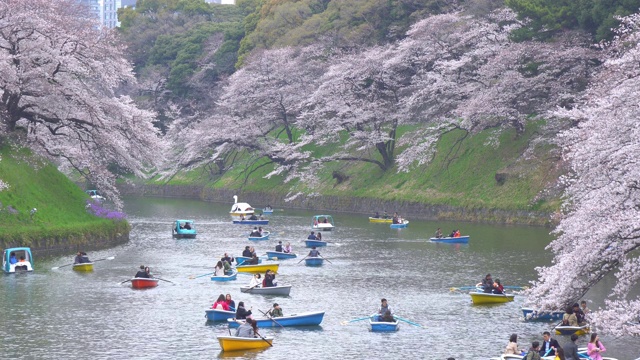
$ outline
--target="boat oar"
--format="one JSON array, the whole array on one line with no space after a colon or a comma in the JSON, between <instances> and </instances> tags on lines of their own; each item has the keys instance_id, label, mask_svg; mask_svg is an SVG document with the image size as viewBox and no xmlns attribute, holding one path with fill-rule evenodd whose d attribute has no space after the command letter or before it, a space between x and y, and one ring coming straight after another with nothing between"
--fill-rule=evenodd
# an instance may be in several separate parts
<instances>
[{"instance_id":1,"label":"boat oar","mask_svg":"<svg viewBox=\"0 0 640 360\"><path fill-rule=\"evenodd\" d=\"M132 279L128 279L128 280L123 281L119 283L119 285L124 284L124 283L132 281Z\"/></svg>"},{"instance_id":2,"label":"boat oar","mask_svg":"<svg viewBox=\"0 0 640 360\"><path fill-rule=\"evenodd\" d=\"M160 278L153 278L161 281L163 281L168 282L175 285L177 284L171 281Z\"/></svg>"},{"instance_id":3,"label":"boat oar","mask_svg":"<svg viewBox=\"0 0 640 360\"><path fill-rule=\"evenodd\" d=\"M298 264L305 260L309 255L306 256L298 262Z\"/></svg>"},{"instance_id":4,"label":"boat oar","mask_svg":"<svg viewBox=\"0 0 640 360\"><path fill-rule=\"evenodd\" d=\"M552 349L550 346L549 348L542 357L546 357L551 351Z\"/></svg>"},{"instance_id":5,"label":"boat oar","mask_svg":"<svg viewBox=\"0 0 640 360\"><path fill-rule=\"evenodd\" d=\"M113 257L110 257L99 259L92 261L94 263L100 261L108 260L112 260L116 257L115 256L111 256ZM76 263L69 263L71 264L67 264L60 266L53 267L52 270L56 270L57 269L74 265Z\"/></svg>"},{"instance_id":6,"label":"boat oar","mask_svg":"<svg viewBox=\"0 0 640 360\"><path fill-rule=\"evenodd\" d=\"M274 346L261 335L257 332L255 332L256 336L257 334L258 336L272 347Z\"/></svg>"},{"instance_id":7,"label":"boat oar","mask_svg":"<svg viewBox=\"0 0 640 360\"><path fill-rule=\"evenodd\" d=\"M331 264L332 264L330 261L319 254L318 256L325 260Z\"/></svg>"},{"instance_id":8,"label":"boat oar","mask_svg":"<svg viewBox=\"0 0 640 360\"><path fill-rule=\"evenodd\" d=\"M402 321L414 326L419 327L424 329L424 327L423 326L419 324L408 320L403 318L396 315L393 315L394 318L398 320Z\"/></svg>"},{"instance_id":9,"label":"boat oar","mask_svg":"<svg viewBox=\"0 0 640 360\"><path fill-rule=\"evenodd\" d=\"M346 324L355 322L369 319L372 316L370 315L365 317L354 319L347 321L346 320L341 322L342 325L346 325Z\"/></svg>"},{"instance_id":10,"label":"boat oar","mask_svg":"<svg viewBox=\"0 0 640 360\"><path fill-rule=\"evenodd\" d=\"M108 260L112 260L116 257L114 256L110 256L112 257L101 258L103 259L98 259L93 261L94 263L100 261Z\"/></svg>"},{"instance_id":11,"label":"boat oar","mask_svg":"<svg viewBox=\"0 0 640 360\"><path fill-rule=\"evenodd\" d=\"M258 309L260 312L276 324L283 328L285 327L279 323L271 316L259 309Z\"/></svg>"},{"instance_id":12,"label":"boat oar","mask_svg":"<svg viewBox=\"0 0 640 360\"><path fill-rule=\"evenodd\" d=\"M190 279L194 279L202 277L213 274L216 272L212 272L210 273L204 274L196 276L191 275L189 278Z\"/></svg>"}]
</instances>

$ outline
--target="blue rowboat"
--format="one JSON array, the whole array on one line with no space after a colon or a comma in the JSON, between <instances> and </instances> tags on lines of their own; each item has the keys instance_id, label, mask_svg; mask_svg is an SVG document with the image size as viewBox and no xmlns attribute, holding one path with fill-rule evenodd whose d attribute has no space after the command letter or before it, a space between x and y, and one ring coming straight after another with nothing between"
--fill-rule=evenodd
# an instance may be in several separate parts
<instances>
[{"instance_id":1,"label":"blue rowboat","mask_svg":"<svg viewBox=\"0 0 640 360\"><path fill-rule=\"evenodd\" d=\"M319 266L323 265L323 261L324 259L320 257L309 257L305 259L305 265L308 266Z\"/></svg>"},{"instance_id":2,"label":"blue rowboat","mask_svg":"<svg viewBox=\"0 0 640 360\"><path fill-rule=\"evenodd\" d=\"M33 258L29 247L17 247L15 248L9 248L4 250L3 255L2 264L2 268L5 273L28 272L33 271ZM15 256L16 262L12 264L11 261L11 255Z\"/></svg>"},{"instance_id":3,"label":"blue rowboat","mask_svg":"<svg viewBox=\"0 0 640 360\"><path fill-rule=\"evenodd\" d=\"M248 257L238 256L239 257L235 257L236 262L238 265L245 264L243 265L247 265L249 264L249 260L251 260L252 259ZM258 264L262 263L262 259L258 258Z\"/></svg>"},{"instance_id":4,"label":"blue rowboat","mask_svg":"<svg viewBox=\"0 0 640 360\"><path fill-rule=\"evenodd\" d=\"M529 308L521 308L525 321L557 321L562 320L564 313L563 311L539 312L533 309Z\"/></svg>"},{"instance_id":5,"label":"blue rowboat","mask_svg":"<svg viewBox=\"0 0 640 360\"><path fill-rule=\"evenodd\" d=\"M196 228L193 220L176 220L172 229L172 236L175 238L195 238L197 234Z\"/></svg>"},{"instance_id":6,"label":"blue rowboat","mask_svg":"<svg viewBox=\"0 0 640 360\"><path fill-rule=\"evenodd\" d=\"M250 220L244 219L246 220L233 220L233 224L253 225L268 225L269 221L268 219L258 220Z\"/></svg>"},{"instance_id":7,"label":"blue rowboat","mask_svg":"<svg viewBox=\"0 0 640 360\"><path fill-rule=\"evenodd\" d=\"M287 259L297 258L297 255L293 253L288 253L272 251L267 251L266 253L268 258Z\"/></svg>"},{"instance_id":8,"label":"blue rowboat","mask_svg":"<svg viewBox=\"0 0 640 360\"><path fill-rule=\"evenodd\" d=\"M270 232L268 231L264 231L263 233L262 231L262 236L257 237L251 236L248 237L248 239L253 241L268 240L270 235Z\"/></svg>"},{"instance_id":9,"label":"blue rowboat","mask_svg":"<svg viewBox=\"0 0 640 360\"><path fill-rule=\"evenodd\" d=\"M458 237L452 237L434 238L430 238L430 241L434 242L447 243L468 243L469 241L470 236L462 236Z\"/></svg>"},{"instance_id":10,"label":"blue rowboat","mask_svg":"<svg viewBox=\"0 0 640 360\"><path fill-rule=\"evenodd\" d=\"M406 228L408 226L409 222L408 220L403 220L402 223L396 224L390 224L390 228L394 229L401 228Z\"/></svg>"},{"instance_id":11,"label":"blue rowboat","mask_svg":"<svg viewBox=\"0 0 640 360\"><path fill-rule=\"evenodd\" d=\"M262 214L273 214L273 209L266 209L266 208L262 210Z\"/></svg>"},{"instance_id":12,"label":"blue rowboat","mask_svg":"<svg viewBox=\"0 0 640 360\"><path fill-rule=\"evenodd\" d=\"M233 318L235 317L235 313L234 311L230 311L214 309L207 309L205 318L206 317L208 321L225 321L229 318Z\"/></svg>"},{"instance_id":13,"label":"blue rowboat","mask_svg":"<svg viewBox=\"0 0 640 360\"><path fill-rule=\"evenodd\" d=\"M305 246L309 248L314 247L322 247L327 246L327 242L318 240L305 240Z\"/></svg>"},{"instance_id":14,"label":"blue rowboat","mask_svg":"<svg viewBox=\"0 0 640 360\"><path fill-rule=\"evenodd\" d=\"M228 281L236 280L237 276L237 271L234 269L230 275L217 276L213 276L211 277L211 281L225 282Z\"/></svg>"},{"instance_id":15,"label":"blue rowboat","mask_svg":"<svg viewBox=\"0 0 640 360\"><path fill-rule=\"evenodd\" d=\"M381 316L377 315L372 315L369 320L369 327L372 332L391 332L399 330L399 321L391 322L385 322L379 321Z\"/></svg>"},{"instance_id":16,"label":"blue rowboat","mask_svg":"<svg viewBox=\"0 0 640 360\"><path fill-rule=\"evenodd\" d=\"M258 328L273 327L308 326L317 326L322 322L325 312L321 311L319 312L309 312L297 314L286 315L282 317L270 318L253 318L256 320ZM236 320L232 318L226 320L230 328L236 328L245 321L241 320Z\"/></svg>"}]
</instances>

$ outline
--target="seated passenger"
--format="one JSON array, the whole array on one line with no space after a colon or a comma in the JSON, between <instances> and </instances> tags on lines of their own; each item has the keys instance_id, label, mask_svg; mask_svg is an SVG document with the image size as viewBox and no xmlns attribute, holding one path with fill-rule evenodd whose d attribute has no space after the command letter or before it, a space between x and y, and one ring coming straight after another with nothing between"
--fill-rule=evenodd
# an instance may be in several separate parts
<instances>
[{"instance_id":1,"label":"seated passenger","mask_svg":"<svg viewBox=\"0 0 640 360\"><path fill-rule=\"evenodd\" d=\"M237 337L246 338L256 338L257 330L256 332L257 326L257 324L250 318L246 318L245 322L240 325L236 330L235 336Z\"/></svg>"},{"instance_id":2,"label":"seated passenger","mask_svg":"<svg viewBox=\"0 0 640 360\"><path fill-rule=\"evenodd\" d=\"M261 233L258 231L257 227L254 227L253 231L250 233L250 237L261 237Z\"/></svg>"},{"instance_id":3,"label":"seated passenger","mask_svg":"<svg viewBox=\"0 0 640 360\"><path fill-rule=\"evenodd\" d=\"M274 302L273 308L268 311L267 314L268 316L275 317L281 317L283 316L283 312L279 304L275 303Z\"/></svg>"},{"instance_id":4,"label":"seated passenger","mask_svg":"<svg viewBox=\"0 0 640 360\"><path fill-rule=\"evenodd\" d=\"M192 228L189 222L186 222L184 226L184 229L189 230L193 229Z\"/></svg>"},{"instance_id":5,"label":"seated passenger","mask_svg":"<svg viewBox=\"0 0 640 360\"><path fill-rule=\"evenodd\" d=\"M495 294L504 294L504 288L501 284L500 280L498 279L496 279L494 285L493 283L492 293Z\"/></svg>"},{"instance_id":6,"label":"seated passenger","mask_svg":"<svg viewBox=\"0 0 640 360\"><path fill-rule=\"evenodd\" d=\"M91 262L88 257L86 253L85 252L81 252L81 262L79 263L89 263Z\"/></svg>"},{"instance_id":7,"label":"seated passenger","mask_svg":"<svg viewBox=\"0 0 640 360\"><path fill-rule=\"evenodd\" d=\"M270 270L267 270L264 277L263 283L263 287L272 287L276 286L274 283L275 278L275 274Z\"/></svg>"},{"instance_id":8,"label":"seated passenger","mask_svg":"<svg viewBox=\"0 0 640 360\"><path fill-rule=\"evenodd\" d=\"M249 286L250 288L259 287L262 285L261 275L259 274L254 274L254 275L251 280Z\"/></svg>"},{"instance_id":9,"label":"seated passenger","mask_svg":"<svg viewBox=\"0 0 640 360\"><path fill-rule=\"evenodd\" d=\"M573 312L573 308L571 306L567 307L567 308L562 320L562 326L572 326L576 327L579 326L578 321L576 316Z\"/></svg>"},{"instance_id":10,"label":"seated passenger","mask_svg":"<svg viewBox=\"0 0 640 360\"><path fill-rule=\"evenodd\" d=\"M251 217L250 215L249 220L258 220L258 218L255 214L251 214Z\"/></svg>"},{"instance_id":11,"label":"seated passenger","mask_svg":"<svg viewBox=\"0 0 640 360\"><path fill-rule=\"evenodd\" d=\"M320 256L320 252L317 250L315 246L313 246L311 251L309 252L308 257L318 257Z\"/></svg>"},{"instance_id":12,"label":"seated passenger","mask_svg":"<svg viewBox=\"0 0 640 360\"><path fill-rule=\"evenodd\" d=\"M10 264L15 264L19 261L18 260L16 257L15 252L11 252L10 254L10 258L9 260Z\"/></svg>"},{"instance_id":13,"label":"seated passenger","mask_svg":"<svg viewBox=\"0 0 640 360\"><path fill-rule=\"evenodd\" d=\"M283 252L283 250L282 241L279 241L277 246L276 244L275 251L278 252Z\"/></svg>"},{"instance_id":14,"label":"seated passenger","mask_svg":"<svg viewBox=\"0 0 640 360\"><path fill-rule=\"evenodd\" d=\"M82 252L78 251L74 259L74 264L81 264L82 262Z\"/></svg>"},{"instance_id":15,"label":"seated passenger","mask_svg":"<svg viewBox=\"0 0 640 360\"><path fill-rule=\"evenodd\" d=\"M292 248L289 242L287 242L285 246L283 248L283 252L286 253L292 253Z\"/></svg>"},{"instance_id":16,"label":"seated passenger","mask_svg":"<svg viewBox=\"0 0 640 360\"><path fill-rule=\"evenodd\" d=\"M248 262L249 265L255 265L259 264L259 260L257 256L257 255L254 254L250 260Z\"/></svg>"},{"instance_id":17,"label":"seated passenger","mask_svg":"<svg viewBox=\"0 0 640 360\"><path fill-rule=\"evenodd\" d=\"M250 246L246 246L242 253L243 258L244 257L248 257L248 258L252 257L252 254L250 250Z\"/></svg>"},{"instance_id":18,"label":"seated passenger","mask_svg":"<svg viewBox=\"0 0 640 360\"><path fill-rule=\"evenodd\" d=\"M372 217L375 218L380 218L380 216L379 212L375 212L374 216Z\"/></svg>"},{"instance_id":19,"label":"seated passenger","mask_svg":"<svg viewBox=\"0 0 640 360\"><path fill-rule=\"evenodd\" d=\"M134 277L137 278L147 278L147 275L145 271L145 266L143 265L141 265L139 270Z\"/></svg>"},{"instance_id":20,"label":"seated passenger","mask_svg":"<svg viewBox=\"0 0 640 360\"><path fill-rule=\"evenodd\" d=\"M385 315L380 316L380 317L379 321L384 322L394 322L396 321L394 317L392 316L390 311L388 310L383 314Z\"/></svg>"},{"instance_id":21,"label":"seated passenger","mask_svg":"<svg viewBox=\"0 0 640 360\"><path fill-rule=\"evenodd\" d=\"M310 235L309 235L307 239L310 240L317 240L317 237L315 236L315 232L312 231Z\"/></svg>"}]
</instances>

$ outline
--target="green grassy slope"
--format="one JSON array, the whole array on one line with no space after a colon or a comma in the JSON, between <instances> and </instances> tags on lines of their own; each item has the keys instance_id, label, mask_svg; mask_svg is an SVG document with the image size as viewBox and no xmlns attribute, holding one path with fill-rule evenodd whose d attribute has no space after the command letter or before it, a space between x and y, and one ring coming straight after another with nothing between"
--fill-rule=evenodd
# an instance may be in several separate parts
<instances>
[{"instance_id":1,"label":"green grassy slope","mask_svg":"<svg viewBox=\"0 0 640 360\"><path fill-rule=\"evenodd\" d=\"M0 179L9 184L9 188L0 192L0 201L2 205L0 212L0 243L18 243L27 246L34 240L53 238L66 238L81 237L88 233L94 234L108 231L123 224L116 224L112 221L100 218L86 212L85 207L87 196L79 187L57 170L55 166L41 160L27 149L16 149L5 144L0 147ZM17 210L19 214L11 214L8 210L9 205ZM32 220L29 213L32 208L38 208Z\"/></svg>"}]
</instances>

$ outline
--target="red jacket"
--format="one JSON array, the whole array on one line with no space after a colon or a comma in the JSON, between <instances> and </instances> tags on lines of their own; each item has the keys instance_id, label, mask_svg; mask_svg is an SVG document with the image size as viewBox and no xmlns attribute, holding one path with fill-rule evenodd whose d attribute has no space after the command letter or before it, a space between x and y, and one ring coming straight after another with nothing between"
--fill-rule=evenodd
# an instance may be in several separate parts
<instances>
[{"instance_id":1,"label":"red jacket","mask_svg":"<svg viewBox=\"0 0 640 360\"><path fill-rule=\"evenodd\" d=\"M218 306L219 305L221 306L223 310L229 311L230 309L228 304L224 301L220 302L216 301L212 306L212 309L216 309Z\"/></svg>"}]
</instances>

